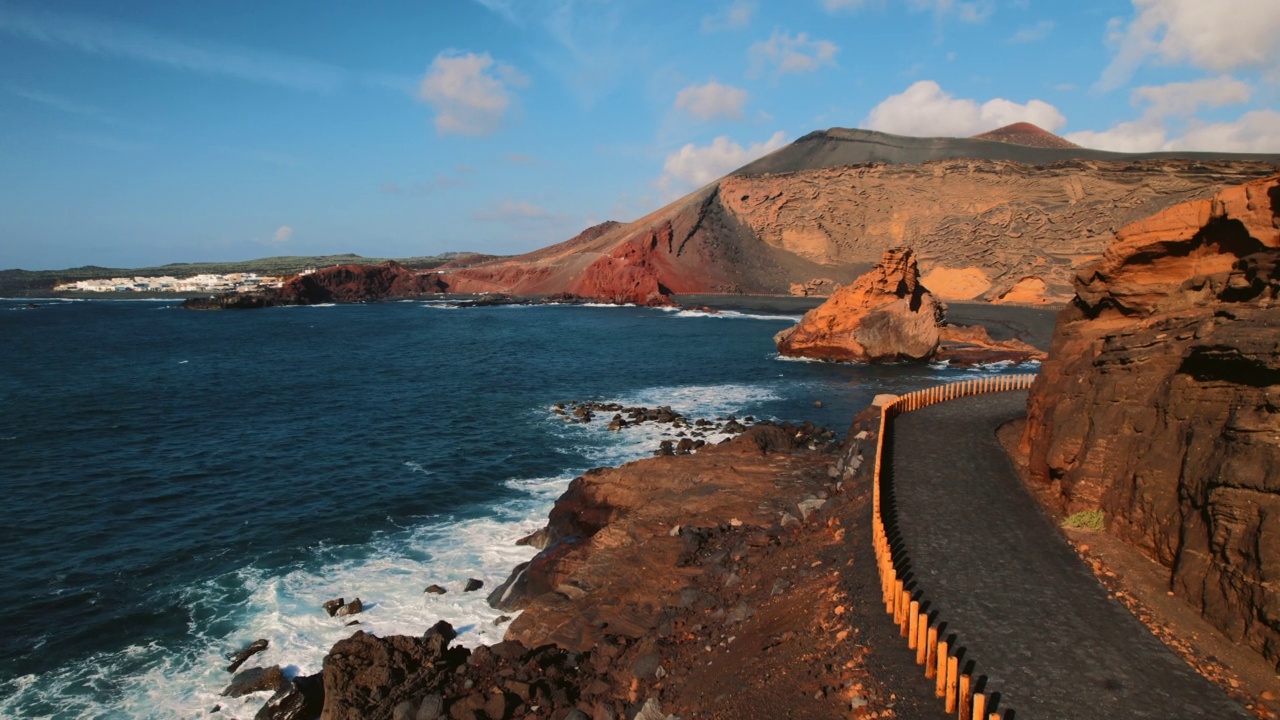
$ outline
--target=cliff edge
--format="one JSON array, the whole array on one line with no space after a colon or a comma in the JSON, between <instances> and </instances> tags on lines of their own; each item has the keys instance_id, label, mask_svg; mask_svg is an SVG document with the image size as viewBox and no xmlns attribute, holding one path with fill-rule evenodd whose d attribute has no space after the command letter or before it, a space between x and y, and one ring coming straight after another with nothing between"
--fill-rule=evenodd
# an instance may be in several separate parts
<instances>
[{"instance_id":1,"label":"cliff edge","mask_svg":"<svg viewBox=\"0 0 1280 720\"><path fill-rule=\"evenodd\" d=\"M1188 601L1226 635L1249 646L1280 667L1280 594L1271 583L1280 571L1280 316L1280 176L1222 190L1209 198L1184 203L1123 228L1101 259L1075 273L1075 299L1060 315L1049 358L1031 391L1022 448L1029 455L1031 483L1062 513L1098 509L1105 512L1107 532L1140 549L1169 569L1170 590Z\"/></svg>"}]
</instances>

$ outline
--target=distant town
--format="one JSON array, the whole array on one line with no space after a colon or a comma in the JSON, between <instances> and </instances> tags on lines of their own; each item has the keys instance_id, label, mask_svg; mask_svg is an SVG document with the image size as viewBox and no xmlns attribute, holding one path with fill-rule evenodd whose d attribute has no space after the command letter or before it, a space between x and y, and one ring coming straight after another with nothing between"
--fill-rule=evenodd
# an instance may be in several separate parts
<instances>
[{"instance_id":1,"label":"distant town","mask_svg":"<svg viewBox=\"0 0 1280 720\"><path fill-rule=\"evenodd\" d=\"M179 293L210 293L243 292L280 287L283 281L282 277L266 276L249 272L221 274L199 274L181 278L170 276L143 276L85 279L54 285L55 292L83 292L106 293L112 292ZM301 274L315 271L311 268Z\"/></svg>"}]
</instances>

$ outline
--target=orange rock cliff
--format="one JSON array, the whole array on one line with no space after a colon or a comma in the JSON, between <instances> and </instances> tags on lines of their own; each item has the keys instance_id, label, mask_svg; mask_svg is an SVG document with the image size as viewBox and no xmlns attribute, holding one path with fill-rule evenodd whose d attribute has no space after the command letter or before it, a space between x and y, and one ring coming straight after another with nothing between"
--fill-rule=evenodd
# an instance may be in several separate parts
<instances>
[{"instance_id":1,"label":"orange rock cliff","mask_svg":"<svg viewBox=\"0 0 1280 720\"><path fill-rule=\"evenodd\" d=\"M1108 532L1137 547L1170 569L1170 586L1227 635L1248 644L1280 667L1280 593L1273 584L1280 571L1280 176L1220 191L1212 197L1182 204L1123 228L1101 259L1075 274L1075 300L1060 314L1050 356L1031 392L1023 448L1029 454L1032 479L1064 513L1088 509L1104 510Z\"/></svg>"}]
</instances>

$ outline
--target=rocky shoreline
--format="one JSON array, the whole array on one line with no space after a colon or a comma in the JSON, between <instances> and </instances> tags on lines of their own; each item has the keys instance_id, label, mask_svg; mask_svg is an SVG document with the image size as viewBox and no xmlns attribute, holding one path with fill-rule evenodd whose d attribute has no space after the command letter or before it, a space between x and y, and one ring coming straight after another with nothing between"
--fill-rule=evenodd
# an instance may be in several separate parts
<instances>
[{"instance_id":1,"label":"rocky shoreline","mask_svg":"<svg viewBox=\"0 0 1280 720\"><path fill-rule=\"evenodd\" d=\"M383 718L429 720L436 718L593 718L734 718L754 715L804 717L875 717L894 702L860 664L859 630L850 624L852 605L841 586L841 569L851 563L853 538L845 534L869 497L867 452L874 449L875 412L865 412L855 420L848 444L837 443L834 432L809 425L760 423L745 427L736 419L690 420L663 408L603 408L591 403L566 403L560 409L568 421L591 422L575 415L601 411L716 437L737 431L736 435L679 455L659 447L658 456L614 468L598 468L574 480L552 509L546 529L525 540L544 547L534 560L519 568L489 597L496 606L520 610L502 643L472 648L454 647L455 630L442 621L419 637L377 637L358 630L330 650L319 674L286 679L279 668L251 668L235 673L225 695L275 690L253 717L268 720ZM245 648L227 669L231 673L266 645L264 641ZM337 599L331 613L348 607Z\"/></svg>"}]
</instances>

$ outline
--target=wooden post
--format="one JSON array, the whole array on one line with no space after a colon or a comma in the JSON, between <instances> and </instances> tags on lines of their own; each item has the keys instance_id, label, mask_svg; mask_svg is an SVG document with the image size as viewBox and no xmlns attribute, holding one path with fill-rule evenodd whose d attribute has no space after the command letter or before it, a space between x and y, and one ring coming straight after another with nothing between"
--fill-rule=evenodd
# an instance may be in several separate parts
<instances>
[{"instance_id":1,"label":"wooden post","mask_svg":"<svg viewBox=\"0 0 1280 720\"><path fill-rule=\"evenodd\" d=\"M987 715L986 710L986 697L984 693L974 693L972 703L972 711L971 718L974 720L985 720Z\"/></svg>"},{"instance_id":2,"label":"wooden post","mask_svg":"<svg viewBox=\"0 0 1280 720\"><path fill-rule=\"evenodd\" d=\"M972 701L971 678L970 674L963 674L959 676L958 699L958 717L961 720L971 720L972 716Z\"/></svg>"},{"instance_id":3,"label":"wooden post","mask_svg":"<svg viewBox=\"0 0 1280 720\"><path fill-rule=\"evenodd\" d=\"M936 626L932 626L927 629L926 643L925 642L926 653L924 662L926 679L934 679L936 676L936 669L938 645L938 630Z\"/></svg>"},{"instance_id":4,"label":"wooden post","mask_svg":"<svg viewBox=\"0 0 1280 720\"><path fill-rule=\"evenodd\" d=\"M903 590L900 599L902 614L899 621L900 633L901 637L908 637L909 626L911 618L909 608L912 603L911 594L909 591Z\"/></svg>"},{"instance_id":5,"label":"wooden post","mask_svg":"<svg viewBox=\"0 0 1280 720\"><path fill-rule=\"evenodd\" d=\"M903 582L901 579L895 579L893 594L893 601L894 619L897 624L901 624L901 612L906 609L902 607L901 599L904 593L903 586ZM896 570L895 577L896 578Z\"/></svg>"},{"instance_id":6,"label":"wooden post","mask_svg":"<svg viewBox=\"0 0 1280 720\"><path fill-rule=\"evenodd\" d=\"M958 657L953 656L948 658L947 667L947 675L944 699L945 711L950 714L957 712L958 686Z\"/></svg>"},{"instance_id":7,"label":"wooden post","mask_svg":"<svg viewBox=\"0 0 1280 720\"><path fill-rule=\"evenodd\" d=\"M913 599L909 605L908 636L908 648L914 650L918 648L919 619L919 601Z\"/></svg>"},{"instance_id":8,"label":"wooden post","mask_svg":"<svg viewBox=\"0 0 1280 720\"><path fill-rule=\"evenodd\" d=\"M922 612L918 615L915 646L917 652L916 659L917 665L925 665L928 645L927 639L928 627L928 618L926 614Z\"/></svg>"},{"instance_id":9,"label":"wooden post","mask_svg":"<svg viewBox=\"0 0 1280 720\"><path fill-rule=\"evenodd\" d=\"M936 656L937 660L936 669L936 697L940 698L944 697L947 680L947 669L949 648L946 640L940 640L938 643Z\"/></svg>"}]
</instances>

